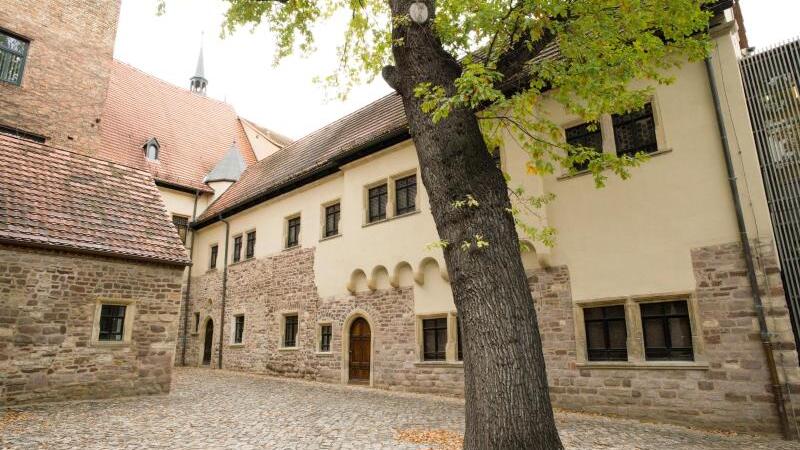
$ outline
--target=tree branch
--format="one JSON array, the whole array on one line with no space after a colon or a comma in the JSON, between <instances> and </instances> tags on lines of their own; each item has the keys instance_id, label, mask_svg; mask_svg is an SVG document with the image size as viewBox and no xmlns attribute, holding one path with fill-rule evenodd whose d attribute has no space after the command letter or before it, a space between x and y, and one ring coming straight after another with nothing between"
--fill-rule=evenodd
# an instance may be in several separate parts
<instances>
[{"instance_id":1,"label":"tree branch","mask_svg":"<svg viewBox=\"0 0 800 450\"><path fill-rule=\"evenodd\" d=\"M399 92L400 81L400 77L397 70L395 66L391 65L386 65L388 66L384 66L381 73L383 78L392 89Z\"/></svg>"}]
</instances>

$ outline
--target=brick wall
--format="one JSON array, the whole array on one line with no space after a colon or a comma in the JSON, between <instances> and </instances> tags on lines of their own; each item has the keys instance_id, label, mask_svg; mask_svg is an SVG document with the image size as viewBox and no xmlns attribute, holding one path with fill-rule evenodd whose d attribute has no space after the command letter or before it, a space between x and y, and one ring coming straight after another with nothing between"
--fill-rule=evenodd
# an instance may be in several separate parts
<instances>
[{"instance_id":1,"label":"brick wall","mask_svg":"<svg viewBox=\"0 0 800 450\"><path fill-rule=\"evenodd\" d=\"M178 267L135 262L69 253L0 245L0 406L37 402L152 394L169 392L176 340L182 269ZM97 299L120 300L136 300L131 344L119 346L102 346L91 341Z\"/></svg>"},{"instance_id":2,"label":"brick wall","mask_svg":"<svg viewBox=\"0 0 800 450\"><path fill-rule=\"evenodd\" d=\"M45 136L51 144L93 154L99 144L99 123L106 96L119 11L119 0L56 0L52 1L0 0L0 28L30 40L21 86L0 82L0 124Z\"/></svg>"}]
</instances>

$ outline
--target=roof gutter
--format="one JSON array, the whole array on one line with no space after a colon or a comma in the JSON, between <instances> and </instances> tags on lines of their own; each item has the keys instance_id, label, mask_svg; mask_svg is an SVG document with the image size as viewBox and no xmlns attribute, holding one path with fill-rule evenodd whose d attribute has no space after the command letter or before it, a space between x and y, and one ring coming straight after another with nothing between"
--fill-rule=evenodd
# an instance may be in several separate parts
<instances>
[{"instance_id":1,"label":"roof gutter","mask_svg":"<svg viewBox=\"0 0 800 450\"><path fill-rule=\"evenodd\" d=\"M223 217L228 217L262 203L273 198L301 187L336 172L342 166L353 161L377 152L411 138L407 127L402 127L391 131L377 139L358 146L339 155L328 162L317 167L308 173L296 178L289 179L277 185L241 204L236 204L222 210L218 215L210 217L193 225L193 229L198 230L222 220Z\"/></svg>"},{"instance_id":2,"label":"roof gutter","mask_svg":"<svg viewBox=\"0 0 800 450\"><path fill-rule=\"evenodd\" d=\"M789 424L784 397L784 387L780 381L775 360L770 334L766 321L761 293L749 238L747 231L732 159L731 152L718 89L714 74L711 58L705 58L705 64L715 108L718 131L722 144L731 196L733 200L739 234L747 269L747 274L751 288L754 306L757 316L761 340L766 359L770 377L771 386L783 436L786 440L791 438Z\"/></svg>"}]
</instances>

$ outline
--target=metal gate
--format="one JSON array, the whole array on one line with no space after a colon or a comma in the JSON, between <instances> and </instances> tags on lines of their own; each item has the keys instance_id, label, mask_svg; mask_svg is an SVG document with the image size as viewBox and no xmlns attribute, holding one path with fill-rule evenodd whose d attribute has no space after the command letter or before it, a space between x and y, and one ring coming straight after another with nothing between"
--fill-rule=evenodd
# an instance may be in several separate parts
<instances>
[{"instance_id":1,"label":"metal gate","mask_svg":"<svg viewBox=\"0 0 800 450\"><path fill-rule=\"evenodd\" d=\"M747 56L740 61L748 105L770 212L772 218L782 270L783 280L792 321L796 343L800 344L800 38Z\"/></svg>"}]
</instances>

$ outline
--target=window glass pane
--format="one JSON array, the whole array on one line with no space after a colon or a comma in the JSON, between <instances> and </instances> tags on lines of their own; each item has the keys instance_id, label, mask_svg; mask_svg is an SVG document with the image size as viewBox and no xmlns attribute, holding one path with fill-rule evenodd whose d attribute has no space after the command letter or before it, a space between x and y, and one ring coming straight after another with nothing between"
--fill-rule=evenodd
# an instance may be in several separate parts
<instances>
[{"instance_id":1,"label":"window glass pane","mask_svg":"<svg viewBox=\"0 0 800 450\"><path fill-rule=\"evenodd\" d=\"M643 324L645 336L645 343L648 348L666 348L665 336L665 332L662 319L657 318L643 320Z\"/></svg>"},{"instance_id":2,"label":"window glass pane","mask_svg":"<svg viewBox=\"0 0 800 450\"><path fill-rule=\"evenodd\" d=\"M618 155L632 155L639 152L651 153L657 150L655 126L652 110L652 105L647 103L642 110L620 115L614 115L612 118L614 129L615 141Z\"/></svg>"},{"instance_id":3,"label":"window glass pane","mask_svg":"<svg viewBox=\"0 0 800 450\"><path fill-rule=\"evenodd\" d=\"M626 348L627 333L626 328L626 323L623 321L616 320L618 321L609 321L608 325L609 331L609 348L616 349Z\"/></svg>"},{"instance_id":4,"label":"window glass pane","mask_svg":"<svg viewBox=\"0 0 800 450\"><path fill-rule=\"evenodd\" d=\"M602 153L602 134L598 124L594 131L589 129L589 124L583 124L569 128L565 130L566 142L572 146L590 148L595 149L597 152ZM589 162L587 161L573 166L576 171L582 171L588 169Z\"/></svg>"},{"instance_id":5,"label":"window glass pane","mask_svg":"<svg viewBox=\"0 0 800 450\"><path fill-rule=\"evenodd\" d=\"M691 332L690 325L688 318L678 317L680 318L670 318L669 322L671 342L671 347L676 348L688 348L692 346Z\"/></svg>"},{"instance_id":6,"label":"window glass pane","mask_svg":"<svg viewBox=\"0 0 800 450\"><path fill-rule=\"evenodd\" d=\"M8 82L16 84L20 84L22 76L22 72L27 52L28 42L18 38L9 35L0 31L0 81Z\"/></svg>"},{"instance_id":7,"label":"window glass pane","mask_svg":"<svg viewBox=\"0 0 800 450\"><path fill-rule=\"evenodd\" d=\"M651 317L663 315L664 311L664 307L663 303L648 303L640 305L640 308L643 316Z\"/></svg>"},{"instance_id":8,"label":"window glass pane","mask_svg":"<svg viewBox=\"0 0 800 450\"><path fill-rule=\"evenodd\" d=\"M593 349L602 349L606 348L605 339L604 327L602 322L594 322L586 324L587 332L587 344L588 348Z\"/></svg>"},{"instance_id":9,"label":"window glass pane","mask_svg":"<svg viewBox=\"0 0 800 450\"><path fill-rule=\"evenodd\" d=\"M625 319L625 310L623 305L618 305L616 306L612 306L603 308L605 318L616 318Z\"/></svg>"},{"instance_id":10,"label":"window glass pane","mask_svg":"<svg viewBox=\"0 0 800 450\"><path fill-rule=\"evenodd\" d=\"M584 314L584 318L590 320L598 319L602 319L603 317L603 313L602 308L586 308L583 310Z\"/></svg>"},{"instance_id":11,"label":"window glass pane","mask_svg":"<svg viewBox=\"0 0 800 450\"><path fill-rule=\"evenodd\" d=\"M102 341L123 341L123 329L126 306L122 305L102 305L99 323L99 334L98 339Z\"/></svg>"},{"instance_id":12,"label":"window glass pane","mask_svg":"<svg viewBox=\"0 0 800 450\"><path fill-rule=\"evenodd\" d=\"M388 197L387 194L387 186L386 184L369 189L368 193L369 197L368 207L369 211L369 222L381 220L386 218L386 206Z\"/></svg>"}]
</instances>

